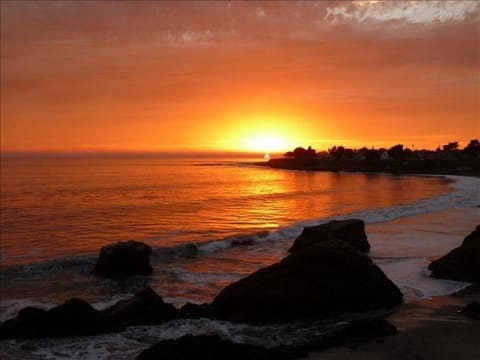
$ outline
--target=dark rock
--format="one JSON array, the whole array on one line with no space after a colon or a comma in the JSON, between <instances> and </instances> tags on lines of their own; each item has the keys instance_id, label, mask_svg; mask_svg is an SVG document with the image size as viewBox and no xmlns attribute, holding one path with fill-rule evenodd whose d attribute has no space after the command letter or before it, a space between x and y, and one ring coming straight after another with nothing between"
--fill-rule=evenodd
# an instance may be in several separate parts
<instances>
[{"instance_id":1,"label":"dark rock","mask_svg":"<svg viewBox=\"0 0 480 360\"><path fill-rule=\"evenodd\" d=\"M179 317L182 318L190 318L194 319L205 318L210 318L213 316L212 311L210 305L206 303L202 304L195 304L188 302L184 305L183 305L179 312Z\"/></svg>"},{"instance_id":2,"label":"dark rock","mask_svg":"<svg viewBox=\"0 0 480 360\"><path fill-rule=\"evenodd\" d=\"M178 257L187 258L191 258L195 257L198 253L198 246L195 244L191 243L187 243L178 248L178 254L177 252Z\"/></svg>"},{"instance_id":3,"label":"dark rock","mask_svg":"<svg viewBox=\"0 0 480 360\"><path fill-rule=\"evenodd\" d=\"M254 244L255 243L254 239L250 237L245 237L247 238L240 238L232 240L231 243L232 246L249 246Z\"/></svg>"},{"instance_id":4,"label":"dark rock","mask_svg":"<svg viewBox=\"0 0 480 360\"><path fill-rule=\"evenodd\" d=\"M214 300L211 307L218 318L241 322L262 323L286 322L294 320L309 320L326 318L349 312L362 312L401 304L403 296L399 290L372 261L369 257L359 252L344 242L328 241L290 255L278 263L260 270L224 288Z\"/></svg>"},{"instance_id":5,"label":"dark rock","mask_svg":"<svg viewBox=\"0 0 480 360\"><path fill-rule=\"evenodd\" d=\"M149 262L149 256L152 252L152 248L148 245L140 242L132 241L125 242L118 242L101 248L100 255L93 271L94 274L107 277L120 277L138 274L143 275L147 275L151 274L153 270Z\"/></svg>"},{"instance_id":6,"label":"dark rock","mask_svg":"<svg viewBox=\"0 0 480 360\"><path fill-rule=\"evenodd\" d=\"M465 237L464 241L463 241L461 246L473 246L477 245L478 247L478 243L480 240L480 225L478 225L474 231Z\"/></svg>"},{"instance_id":7,"label":"dark rock","mask_svg":"<svg viewBox=\"0 0 480 360\"><path fill-rule=\"evenodd\" d=\"M365 231L365 225L362 220L354 219L347 220L337 221L336 220L320 225L309 227L305 227L303 231L288 251L293 253L303 249L311 247L323 242L334 240L347 242L359 251L364 252L368 252L370 248Z\"/></svg>"},{"instance_id":8,"label":"dark rock","mask_svg":"<svg viewBox=\"0 0 480 360\"><path fill-rule=\"evenodd\" d=\"M121 300L103 312L116 317L122 320L127 326L157 324L166 321L171 320L176 317L176 308L171 304L165 303L162 298L149 287L148 286L135 294L132 298Z\"/></svg>"},{"instance_id":9,"label":"dark rock","mask_svg":"<svg viewBox=\"0 0 480 360\"><path fill-rule=\"evenodd\" d=\"M196 336L190 335L186 335L178 339L163 341L142 352L137 358L137 360L157 360L161 359L176 360L198 360L196 359L209 360L273 360L292 359L302 357L308 354L301 350L285 348L281 348L267 349L262 347L246 344L233 343L222 339L215 335L202 335Z\"/></svg>"},{"instance_id":10,"label":"dark rock","mask_svg":"<svg viewBox=\"0 0 480 360\"><path fill-rule=\"evenodd\" d=\"M454 249L446 255L430 264L429 268L432 272L431 276L438 278L448 279L460 281L465 281L475 283L480 283L480 224L474 231L465 238L460 247Z\"/></svg>"},{"instance_id":11,"label":"dark rock","mask_svg":"<svg viewBox=\"0 0 480 360\"><path fill-rule=\"evenodd\" d=\"M32 307L25 307L18 313L17 317L6 321L0 326L0 339L23 338L36 338L44 336L47 331L45 328L48 326L47 315L47 311Z\"/></svg>"},{"instance_id":12,"label":"dark rock","mask_svg":"<svg viewBox=\"0 0 480 360\"><path fill-rule=\"evenodd\" d=\"M53 308L47 311L30 307L25 308L21 310L16 318L6 321L0 329L0 339L19 338L65 337L92 335L109 332L122 331L124 327L120 320L96 310L83 300L73 298L67 301L62 305Z\"/></svg>"},{"instance_id":13,"label":"dark rock","mask_svg":"<svg viewBox=\"0 0 480 360\"><path fill-rule=\"evenodd\" d=\"M480 320L480 302L474 301L470 303L462 310L463 314L470 319L475 320Z\"/></svg>"}]
</instances>

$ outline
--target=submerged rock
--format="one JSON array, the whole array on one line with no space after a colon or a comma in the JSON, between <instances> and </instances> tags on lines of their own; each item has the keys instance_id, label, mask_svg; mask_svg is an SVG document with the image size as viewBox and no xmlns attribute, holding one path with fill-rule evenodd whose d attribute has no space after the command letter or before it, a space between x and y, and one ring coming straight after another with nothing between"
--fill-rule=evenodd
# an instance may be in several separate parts
<instances>
[{"instance_id":1,"label":"submerged rock","mask_svg":"<svg viewBox=\"0 0 480 360\"><path fill-rule=\"evenodd\" d=\"M174 340L166 340L159 343L142 352L137 358L137 360L156 360L160 359L177 360L198 360L196 359L209 360L273 360L292 359L305 356L306 352L300 350L284 348L280 348L268 349L254 345L234 343L230 341L224 340L215 335L202 335L194 336L189 334Z\"/></svg>"},{"instance_id":2,"label":"submerged rock","mask_svg":"<svg viewBox=\"0 0 480 360\"><path fill-rule=\"evenodd\" d=\"M460 247L454 249L446 255L430 264L428 268L432 271L431 276L438 278L448 279L460 281L464 281L476 283L480 283L480 225L478 225L474 231L465 238Z\"/></svg>"},{"instance_id":3,"label":"submerged rock","mask_svg":"<svg viewBox=\"0 0 480 360\"><path fill-rule=\"evenodd\" d=\"M312 247L322 243L322 242L334 240L339 241L346 242L361 252L368 252L370 248L365 231L365 225L363 221L358 219L348 219L339 221L335 220L317 226L305 227L302 233L298 236L293 245L289 250L289 252L293 253L303 249Z\"/></svg>"},{"instance_id":4,"label":"submerged rock","mask_svg":"<svg viewBox=\"0 0 480 360\"><path fill-rule=\"evenodd\" d=\"M122 320L127 326L140 325L148 325L157 324L175 318L177 312L175 308L172 304L165 303L162 298L149 287L148 286L139 291L131 298L120 301L104 311L105 313L116 317Z\"/></svg>"},{"instance_id":5,"label":"submerged rock","mask_svg":"<svg viewBox=\"0 0 480 360\"><path fill-rule=\"evenodd\" d=\"M369 257L361 253L345 242L326 241L309 248L293 253L278 263L257 271L250 275L224 288L214 300L212 304L213 311L218 318L234 321L254 323L265 323L286 322L296 320L312 320L326 318L349 312L362 312L401 304L403 295L393 282L389 280L379 267L375 265Z\"/></svg>"},{"instance_id":6,"label":"submerged rock","mask_svg":"<svg viewBox=\"0 0 480 360\"><path fill-rule=\"evenodd\" d=\"M120 277L139 274L142 275L150 275L153 270L149 261L149 256L152 252L152 248L147 244L131 240L133 241L119 242L102 247L100 251L100 255L93 271L94 274L107 277Z\"/></svg>"},{"instance_id":7,"label":"submerged rock","mask_svg":"<svg viewBox=\"0 0 480 360\"><path fill-rule=\"evenodd\" d=\"M192 243L188 243L178 248L178 256L184 258L192 258L198 255L198 247L196 244Z\"/></svg>"},{"instance_id":8,"label":"submerged rock","mask_svg":"<svg viewBox=\"0 0 480 360\"><path fill-rule=\"evenodd\" d=\"M0 328L0 339L25 338L63 337L93 335L103 333L121 331L125 329L120 320L96 310L83 300L72 298L61 305L53 308L48 311L31 307L28 307L21 310L16 318L6 321Z\"/></svg>"}]
</instances>

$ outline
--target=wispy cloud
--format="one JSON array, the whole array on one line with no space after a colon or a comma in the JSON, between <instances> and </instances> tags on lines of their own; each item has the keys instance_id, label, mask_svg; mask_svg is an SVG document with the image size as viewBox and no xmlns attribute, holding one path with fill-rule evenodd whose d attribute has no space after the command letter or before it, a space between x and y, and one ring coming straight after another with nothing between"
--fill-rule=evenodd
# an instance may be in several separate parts
<instances>
[{"instance_id":1,"label":"wispy cloud","mask_svg":"<svg viewBox=\"0 0 480 360\"><path fill-rule=\"evenodd\" d=\"M327 13L325 20L333 22L337 22L341 20L355 20L359 22L364 22L369 20L380 21L389 21L396 20L405 21L411 23L430 23L438 21L442 22L451 21L462 21L470 14L474 13L478 15L479 7L479 3L475 1L370 1L353 1L349 3L340 2L326 9Z\"/></svg>"}]
</instances>

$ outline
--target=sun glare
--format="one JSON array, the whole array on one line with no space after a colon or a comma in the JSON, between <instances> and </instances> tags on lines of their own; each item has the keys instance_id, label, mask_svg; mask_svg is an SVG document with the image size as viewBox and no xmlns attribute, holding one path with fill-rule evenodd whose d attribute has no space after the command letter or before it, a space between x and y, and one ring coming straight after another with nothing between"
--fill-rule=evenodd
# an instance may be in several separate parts
<instances>
[{"instance_id":1,"label":"sun glare","mask_svg":"<svg viewBox=\"0 0 480 360\"><path fill-rule=\"evenodd\" d=\"M257 151L266 153L273 152L278 152L283 151L288 148L288 141L280 136L272 135L254 135L250 138L245 139L244 144L244 148L251 151Z\"/></svg>"},{"instance_id":2,"label":"sun glare","mask_svg":"<svg viewBox=\"0 0 480 360\"><path fill-rule=\"evenodd\" d=\"M290 150L294 148L306 138L304 129L298 126L298 118L301 116L285 110L265 110L251 113L247 112L239 113L229 119L232 126L225 131L226 146L243 151L267 154L279 154Z\"/></svg>"}]
</instances>

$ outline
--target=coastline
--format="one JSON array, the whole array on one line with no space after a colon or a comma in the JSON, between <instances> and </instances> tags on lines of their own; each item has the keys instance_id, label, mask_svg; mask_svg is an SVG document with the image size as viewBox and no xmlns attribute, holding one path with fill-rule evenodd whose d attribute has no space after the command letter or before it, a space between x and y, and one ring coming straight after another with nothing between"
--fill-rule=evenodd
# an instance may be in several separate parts
<instances>
[{"instance_id":1,"label":"coastline","mask_svg":"<svg viewBox=\"0 0 480 360\"><path fill-rule=\"evenodd\" d=\"M426 353L421 351L433 351L439 340L447 344L450 338L449 327L453 322L455 327L455 336L448 348L442 348L445 358L451 358L452 354L460 354L457 358L472 358L477 345L475 335L479 333L478 324L466 320L457 311L472 299L479 299L479 292L461 295L457 300L458 295L437 296L433 298L419 301L409 301L399 307L387 320L398 326L399 332L394 336L369 342L338 347L312 353L305 359L381 359L385 358L412 359L418 359L417 354L425 359L433 358L432 352ZM471 225L478 219L476 207L460 207L418 215L413 215L386 222L367 225L367 234L371 237L373 227L383 227L393 234L403 229L405 235L410 234L409 229L414 229L433 236L437 236L451 230L455 227L456 238L455 242L460 242L472 230ZM374 236L372 236L373 253L376 249ZM457 245L450 242L447 252ZM409 353L402 350L409 346L413 347ZM433 254L429 253L427 258L435 257L442 254ZM469 218L468 222L458 222L462 218ZM103 342L106 337L99 337L98 341ZM464 351L470 351L467 353L459 352L457 347ZM91 340L97 342L96 338L92 336ZM462 343L471 344L463 347ZM105 347L117 345L111 344Z\"/></svg>"},{"instance_id":2,"label":"coastline","mask_svg":"<svg viewBox=\"0 0 480 360\"><path fill-rule=\"evenodd\" d=\"M315 360L326 360L343 359L364 360L397 359L431 359L444 360L455 358L459 360L480 358L480 348L478 344L478 334L480 334L480 322L468 319L459 311L472 301L480 301L480 291L476 291L465 295L453 295L441 296L415 303L409 302L402 305L391 315L386 320L397 327L398 333L392 336L377 339L373 341L331 348L321 352L312 352L304 359Z\"/></svg>"},{"instance_id":3,"label":"coastline","mask_svg":"<svg viewBox=\"0 0 480 360\"><path fill-rule=\"evenodd\" d=\"M440 160L436 161L430 160L411 160L407 161L385 160L373 160L369 161L363 160L334 160L318 159L311 162L305 163L289 158L274 158L267 161L261 162L255 162L254 165L286 170L346 172L375 173L387 173L395 175L455 175L476 177L480 177L480 161L473 161L467 164L462 163L452 160Z\"/></svg>"},{"instance_id":4,"label":"coastline","mask_svg":"<svg viewBox=\"0 0 480 360\"><path fill-rule=\"evenodd\" d=\"M330 360L341 359L364 360L397 359L430 359L445 360L455 358L459 360L480 358L480 348L478 344L478 334L480 334L480 321L470 320L460 312L466 305L473 301L480 301L480 287L476 285L471 285L463 290L447 295L433 296L420 300L408 299L385 319L397 327L398 332L394 335L362 343L348 344L310 353L305 359L312 360ZM441 247L449 247L448 251L459 245L467 234L463 229L471 223L480 221L480 208L458 208L400 219L383 224L374 224L369 226L368 233L379 231L378 226L384 226L387 231L385 235L389 236L400 231L404 228L413 228L419 232L424 232L426 237L430 234L438 234L445 237L445 231L449 231L450 239ZM442 255L441 251L436 254L430 253L427 259L432 260ZM375 252L375 239L372 238L372 251Z\"/></svg>"}]
</instances>

